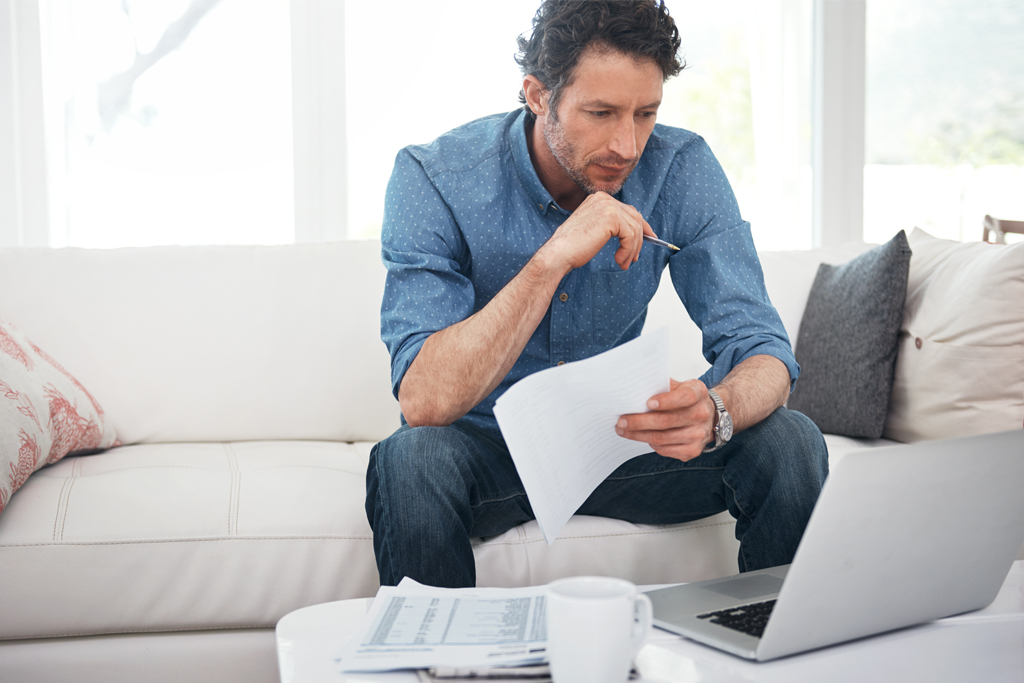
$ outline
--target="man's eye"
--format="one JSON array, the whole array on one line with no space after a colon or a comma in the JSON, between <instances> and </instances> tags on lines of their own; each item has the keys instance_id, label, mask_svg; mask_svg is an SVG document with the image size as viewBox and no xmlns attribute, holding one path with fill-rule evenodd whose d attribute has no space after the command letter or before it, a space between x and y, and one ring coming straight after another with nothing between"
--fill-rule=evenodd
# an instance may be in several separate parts
<instances>
[{"instance_id":1,"label":"man's eye","mask_svg":"<svg viewBox=\"0 0 1024 683\"><path fill-rule=\"evenodd\" d=\"M591 114L596 117L599 118L603 118L607 116L608 116L609 112L605 111L592 111Z\"/></svg>"},{"instance_id":2,"label":"man's eye","mask_svg":"<svg viewBox=\"0 0 1024 683\"><path fill-rule=\"evenodd\" d=\"M652 118L656 117L657 113L655 112L640 112L640 116L643 118Z\"/></svg>"}]
</instances>

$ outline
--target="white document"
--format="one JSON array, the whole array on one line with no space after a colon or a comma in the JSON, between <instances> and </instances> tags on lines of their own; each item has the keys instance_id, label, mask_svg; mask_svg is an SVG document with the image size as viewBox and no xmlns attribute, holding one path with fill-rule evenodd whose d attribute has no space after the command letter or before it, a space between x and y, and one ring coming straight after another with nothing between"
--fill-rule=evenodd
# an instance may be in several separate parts
<instances>
[{"instance_id":1,"label":"white document","mask_svg":"<svg viewBox=\"0 0 1024 683\"><path fill-rule=\"evenodd\" d=\"M407 578L396 587L381 587L359 630L345 646L337 662L340 672L365 672L434 667L511 666L546 662L546 642L545 587L448 589L425 586Z\"/></svg>"},{"instance_id":2,"label":"white document","mask_svg":"<svg viewBox=\"0 0 1024 683\"><path fill-rule=\"evenodd\" d=\"M496 401L494 413L544 536L549 544L553 542L565 524L600 483L625 461L652 450L650 445L620 437L614 430L620 415L647 412L646 402L653 396L670 390L667 328L661 328L620 346L591 358L540 371L517 382Z\"/></svg>"}]
</instances>

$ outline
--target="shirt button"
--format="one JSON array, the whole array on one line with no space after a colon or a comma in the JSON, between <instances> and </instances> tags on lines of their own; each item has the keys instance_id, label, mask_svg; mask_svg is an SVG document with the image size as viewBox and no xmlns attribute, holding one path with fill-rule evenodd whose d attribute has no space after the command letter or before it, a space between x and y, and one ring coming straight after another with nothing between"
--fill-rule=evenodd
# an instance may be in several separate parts
<instances>
[{"instance_id":1,"label":"shirt button","mask_svg":"<svg viewBox=\"0 0 1024 683\"><path fill-rule=\"evenodd\" d=\"M564 292L559 295L559 300L563 303L567 301L569 297L567 293Z\"/></svg>"},{"instance_id":2,"label":"shirt button","mask_svg":"<svg viewBox=\"0 0 1024 683\"><path fill-rule=\"evenodd\" d=\"M917 349L921 349L923 344L922 338L918 337L916 338L915 339L915 345Z\"/></svg>"},{"instance_id":3,"label":"shirt button","mask_svg":"<svg viewBox=\"0 0 1024 683\"><path fill-rule=\"evenodd\" d=\"M544 205L541 203L542 204L538 204L538 208L542 210L544 209Z\"/></svg>"},{"instance_id":4,"label":"shirt button","mask_svg":"<svg viewBox=\"0 0 1024 683\"><path fill-rule=\"evenodd\" d=\"M556 363L556 366L561 366L565 364L565 360L561 360Z\"/></svg>"}]
</instances>

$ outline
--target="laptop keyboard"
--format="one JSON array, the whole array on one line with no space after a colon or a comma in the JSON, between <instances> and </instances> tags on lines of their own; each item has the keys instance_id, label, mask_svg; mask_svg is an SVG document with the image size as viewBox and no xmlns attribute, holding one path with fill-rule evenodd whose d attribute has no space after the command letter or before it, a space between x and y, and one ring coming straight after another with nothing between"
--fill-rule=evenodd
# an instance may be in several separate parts
<instances>
[{"instance_id":1,"label":"laptop keyboard","mask_svg":"<svg viewBox=\"0 0 1024 683\"><path fill-rule=\"evenodd\" d=\"M776 601L774 599L768 601L697 615L701 619L709 619L711 623L718 624L757 637L761 637Z\"/></svg>"}]
</instances>

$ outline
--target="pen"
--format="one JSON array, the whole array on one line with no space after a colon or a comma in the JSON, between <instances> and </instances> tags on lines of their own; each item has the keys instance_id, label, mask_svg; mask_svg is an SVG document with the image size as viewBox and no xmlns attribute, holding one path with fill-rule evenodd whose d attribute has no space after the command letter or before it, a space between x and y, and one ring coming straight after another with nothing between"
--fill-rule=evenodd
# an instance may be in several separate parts
<instances>
[{"instance_id":1,"label":"pen","mask_svg":"<svg viewBox=\"0 0 1024 683\"><path fill-rule=\"evenodd\" d=\"M675 251L680 251L680 248L672 244L658 238L643 234L643 240L665 247Z\"/></svg>"}]
</instances>

